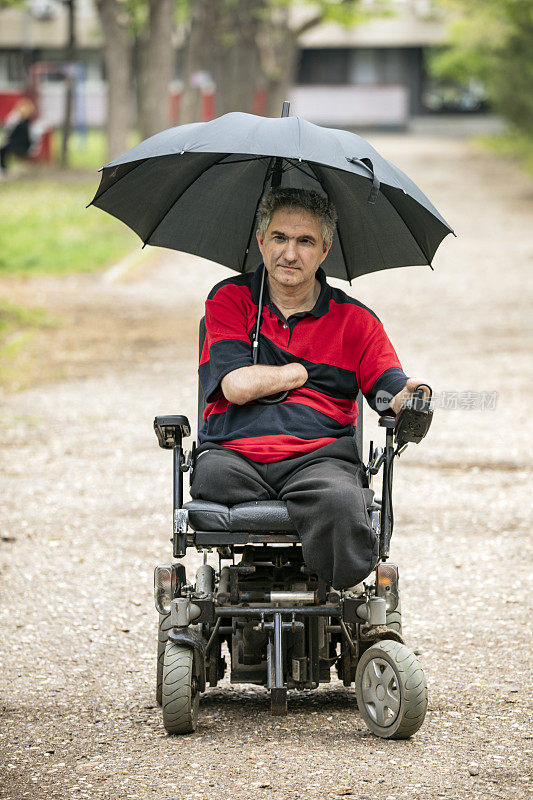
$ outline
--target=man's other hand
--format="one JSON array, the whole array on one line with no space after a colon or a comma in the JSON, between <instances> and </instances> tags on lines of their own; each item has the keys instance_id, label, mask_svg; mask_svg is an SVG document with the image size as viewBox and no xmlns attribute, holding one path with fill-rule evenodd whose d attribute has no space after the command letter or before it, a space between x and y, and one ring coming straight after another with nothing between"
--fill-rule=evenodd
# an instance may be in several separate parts
<instances>
[{"instance_id":1,"label":"man's other hand","mask_svg":"<svg viewBox=\"0 0 533 800\"><path fill-rule=\"evenodd\" d=\"M298 363L290 363L282 366L255 365L236 369L226 375L221 382L222 391L229 403L243 405L259 398L298 388L308 380L308 373L304 366Z\"/></svg>"},{"instance_id":2,"label":"man's other hand","mask_svg":"<svg viewBox=\"0 0 533 800\"><path fill-rule=\"evenodd\" d=\"M427 384L426 384L421 380L413 378L408 378L406 385L398 394L393 397L389 404L393 411L398 414L405 402L411 398L413 392L418 385L424 392L425 399L429 399L430 395L430 390Z\"/></svg>"}]
</instances>

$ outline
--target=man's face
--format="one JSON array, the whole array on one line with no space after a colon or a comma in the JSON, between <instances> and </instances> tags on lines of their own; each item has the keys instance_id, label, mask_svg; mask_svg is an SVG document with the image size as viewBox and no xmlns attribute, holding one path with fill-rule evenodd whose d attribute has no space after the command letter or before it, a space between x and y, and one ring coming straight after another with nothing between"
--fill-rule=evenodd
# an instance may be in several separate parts
<instances>
[{"instance_id":1,"label":"man's face","mask_svg":"<svg viewBox=\"0 0 533 800\"><path fill-rule=\"evenodd\" d=\"M285 287L293 287L307 284L312 285L317 270L328 254L331 244L324 249L319 219L313 214L302 209L289 208L278 210L274 213L263 239L257 231L257 240L270 281Z\"/></svg>"}]
</instances>

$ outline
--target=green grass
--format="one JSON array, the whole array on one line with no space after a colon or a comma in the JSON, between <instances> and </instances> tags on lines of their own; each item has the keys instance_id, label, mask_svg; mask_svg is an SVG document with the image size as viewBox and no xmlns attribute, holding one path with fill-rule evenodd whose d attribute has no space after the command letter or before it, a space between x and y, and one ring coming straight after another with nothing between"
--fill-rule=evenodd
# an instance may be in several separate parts
<instances>
[{"instance_id":1,"label":"green grass","mask_svg":"<svg viewBox=\"0 0 533 800\"><path fill-rule=\"evenodd\" d=\"M107 160L105 133L99 130L90 130L85 137L73 132L70 144L70 171L31 178L32 164L12 162L13 179L0 184L0 274L28 274L86 272L111 264L141 245L140 240L124 224L95 208L84 209L97 189L100 177L97 171ZM61 146L61 130L55 130L52 142L53 162L57 163ZM131 132L128 144L132 147L138 140L138 134ZM82 170L95 172L93 180L81 174Z\"/></svg>"},{"instance_id":2,"label":"green grass","mask_svg":"<svg viewBox=\"0 0 533 800\"><path fill-rule=\"evenodd\" d=\"M8 301L2 299L0 302L0 339L4 340L14 329L21 330L43 327L53 327L57 325L57 320L51 317L45 309L38 308L28 309L13 304Z\"/></svg>"},{"instance_id":3,"label":"green grass","mask_svg":"<svg viewBox=\"0 0 533 800\"><path fill-rule=\"evenodd\" d=\"M478 137L474 140L477 144L501 156L511 158L519 162L527 172L533 174L533 137L520 132L508 131L502 134Z\"/></svg>"},{"instance_id":4,"label":"green grass","mask_svg":"<svg viewBox=\"0 0 533 800\"><path fill-rule=\"evenodd\" d=\"M0 186L0 275L86 272L111 264L141 245L139 238L122 223L95 207L85 208L95 193L99 180L97 173L92 181L73 173L67 173L45 179L5 181Z\"/></svg>"},{"instance_id":5,"label":"green grass","mask_svg":"<svg viewBox=\"0 0 533 800\"><path fill-rule=\"evenodd\" d=\"M10 388L21 386L29 368L20 355L39 329L56 327L60 325L60 321L41 308L27 309L2 299L0 303L0 385Z\"/></svg>"}]
</instances>

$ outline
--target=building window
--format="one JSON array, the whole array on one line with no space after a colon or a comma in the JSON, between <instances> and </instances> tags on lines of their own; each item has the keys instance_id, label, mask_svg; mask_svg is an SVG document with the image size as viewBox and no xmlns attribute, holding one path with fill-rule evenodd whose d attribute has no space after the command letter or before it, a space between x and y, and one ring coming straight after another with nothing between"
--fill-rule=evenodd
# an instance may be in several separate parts
<instances>
[{"instance_id":1,"label":"building window","mask_svg":"<svg viewBox=\"0 0 533 800\"><path fill-rule=\"evenodd\" d=\"M350 59L349 76L349 83L357 85L376 85L380 83L378 51L372 49L360 48L352 51Z\"/></svg>"},{"instance_id":2,"label":"building window","mask_svg":"<svg viewBox=\"0 0 533 800\"><path fill-rule=\"evenodd\" d=\"M4 51L0 53L0 82L4 84L18 84L25 83L26 79L26 71L24 61L24 55L22 51Z\"/></svg>"},{"instance_id":3,"label":"building window","mask_svg":"<svg viewBox=\"0 0 533 800\"><path fill-rule=\"evenodd\" d=\"M324 48L303 50L301 54L297 83L301 85L317 84L342 85L348 82L349 50L345 49L332 49Z\"/></svg>"}]
</instances>

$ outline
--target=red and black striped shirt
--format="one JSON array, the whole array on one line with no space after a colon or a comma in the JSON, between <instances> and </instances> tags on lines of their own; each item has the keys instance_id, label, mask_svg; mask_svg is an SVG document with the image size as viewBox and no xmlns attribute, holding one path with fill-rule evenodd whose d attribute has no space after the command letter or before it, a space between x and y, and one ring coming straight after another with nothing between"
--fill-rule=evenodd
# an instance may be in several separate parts
<instances>
[{"instance_id":1,"label":"red and black striped shirt","mask_svg":"<svg viewBox=\"0 0 533 800\"><path fill-rule=\"evenodd\" d=\"M207 404L204 414L205 423L199 434L199 442L212 441L236 451L254 461L266 463L305 454L353 432L358 413L356 397L360 388L372 406L378 390L396 395L405 385L407 378L379 319L371 310L342 291L327 285L325 274L321 268L316 272L322 288L313 310L292 315L286 320L270 299L265 284L259 363L278 366L291 362L304 364L309 376L304 386L291 391L284 402L273 405L251 403L240 405L228 403L220 388L222 377L236 369L252 365L251 344L256 318L262 267L258 271L232 277L216 285L207 297L205 317L207 333L200 362L199 377Z\"/></svg>"}]
</instances>

